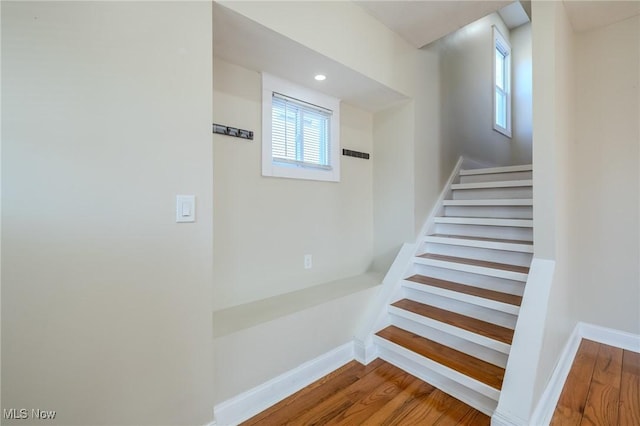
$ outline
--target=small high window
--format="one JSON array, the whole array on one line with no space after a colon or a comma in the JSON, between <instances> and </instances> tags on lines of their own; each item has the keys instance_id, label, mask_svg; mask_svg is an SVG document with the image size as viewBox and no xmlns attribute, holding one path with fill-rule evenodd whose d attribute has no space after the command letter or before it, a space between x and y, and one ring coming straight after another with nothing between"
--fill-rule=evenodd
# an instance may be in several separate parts
<instances>
[{"instance_id":1,"label":"small high window","mask_svg":"<svg viewBox=\"0 0 640 426\"><path fill-rule=\"evenodd\" d=\"M329 181L339 181L340 176L339 151L339 100L315 91L298 86L267 74L263 74L263 136L262 147L263 154L262 175L268 176Z\"/></svg>"},{"instance_id":2,"label":"small high window","mask_svg":"<svg viewBox=\"0 0 640 426\"><path fill-rule=\"evenodd\" d=\"M494 111L493 128L506 136L511 137L511 47L507 41L496 27L493 27L494 63L493 69L494 93Z\"/></svg>"}]
</instances>

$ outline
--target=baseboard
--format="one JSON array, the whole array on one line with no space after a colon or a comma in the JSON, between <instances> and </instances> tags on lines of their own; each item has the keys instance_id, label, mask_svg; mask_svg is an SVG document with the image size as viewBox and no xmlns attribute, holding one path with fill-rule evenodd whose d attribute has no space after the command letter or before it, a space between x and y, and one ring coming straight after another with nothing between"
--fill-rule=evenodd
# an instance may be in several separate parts
<instances>
[{"instance_id":1,"label":"baseboard","mask_svg":"<svg viewBox=\"0 0 640 426\"><path fill-rule=\"evenodd\" d=\"M548 425L555 410L557 403L574 360L582 339L580 323L575 326L560 356L558 362L546 387L542 394L538 403L532 415L531 424L542 425Z\"/></svg>"},{"instance_id":2,"label":"baseboard","mask_svg":"<svg viewBox=\"0 0 640 426\"><path fill-rule=\"evenodd\" d=\"M550 423L565 382L568 376L582 339L586 339L598 342L604 344L636 352L640 352L640 335L636 335L631 333L581 322L579 322L575 327L560 356L559 360L531 418L531 424L540 425L547 425Z\"/></svg>"},{"instance_id":3,"label":"baseboard","mask_svg":"<svg viewBox=\"0 0 640 426\"><path fill-rule=\"evenodd\" d=\"M496 410L491 418L491 426L528 426L529 424L524 420L518 417L510 416L497 410ZM534 423L530 423L533 425Z\"/></svg>"},{"instance_id":4,"label":"baseboard","mask_svg":"<svg viewBox=\"0 0 640 426\"><path fill-rule=\"evenodd\" d=\"M357 339L354 339L354 359L362 364L367 365L377 358L377 348L370 338L368 342Z\"/></svg>"},{"instance_id":5,"label":"baseboard","mask_svg":"<svg viewBox=\"0 0 640 426\"><path fill-rule=\"evenodd\" d=\"M337 348L299 366L256 387L221 403L214 407L215 424L222 426L233 426L250 418L303 388L354 359L354 343L351 341Z\"/></svg>"},{"instance_id":6,"label":"baseboard","mask_svg":"<svg viewBox=\"0 0 640 426\"><path fill-rule=\"evenodd\" d=\"M636 352L640 352L640 335L636 335L631 333L581 322L576 326L580 328L580 333L581 337L590 340L631 351Z\"/></svg>"}]
</instances>

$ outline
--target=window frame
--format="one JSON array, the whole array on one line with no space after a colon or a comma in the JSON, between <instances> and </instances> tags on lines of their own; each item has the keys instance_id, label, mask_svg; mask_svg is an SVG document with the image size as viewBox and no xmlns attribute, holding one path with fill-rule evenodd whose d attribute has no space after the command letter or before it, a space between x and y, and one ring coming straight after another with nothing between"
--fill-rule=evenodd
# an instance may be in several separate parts
<instances>
[{"instance_id":1,"label":"window frame","mask_svg":"<svg viewBox=\"0 0 640 426\"><path fill-rule=\"evenodd\" d=\"M512 57L510 44L502 34L495 24L492 28L493 35L492 40L492 85L493 111L492 115L493 119L493 129L507 137L512 138L512 84L511 67ZM498 124L498 116L497 112L498 96L497 91L503 91L506 98L506 115L505 119L506 123L504 127ZM505 64L503 71L505 89L499 88L496 80L497 74L496 61L498 49L503 52Z\"/></svg>"},{"instance_id":2,"label":"window frame","mask_svg":"<svg viewBox=\"0 0 640 426\"><path fill-rule=\"evenodd\" d=\"M300 86L266 73L262 73L262 176L335 182L340 182L340 100L316 91ZM332 111L329 123L329 167L319 167L274 160L272 150L272 98L275 93Z\"/></svg>"}]
</instances>

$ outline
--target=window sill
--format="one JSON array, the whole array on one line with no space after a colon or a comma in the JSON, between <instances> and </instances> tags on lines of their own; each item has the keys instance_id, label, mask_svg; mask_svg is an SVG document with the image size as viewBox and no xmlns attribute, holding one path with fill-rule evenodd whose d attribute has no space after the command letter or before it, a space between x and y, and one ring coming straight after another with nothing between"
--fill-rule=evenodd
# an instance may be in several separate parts
<instances>
[{"instance_id":1,"label":"window sill","mask_svg":"<svg viewBox=\"0 0 640 426\"><path fill-rule=\"evenodd\" d=\"M506 137L510 138L511 140L512 136L512 132L508 130L501 128L497 126L494 126L493 130L501 134Z\"/></svg>"}]
</instances>

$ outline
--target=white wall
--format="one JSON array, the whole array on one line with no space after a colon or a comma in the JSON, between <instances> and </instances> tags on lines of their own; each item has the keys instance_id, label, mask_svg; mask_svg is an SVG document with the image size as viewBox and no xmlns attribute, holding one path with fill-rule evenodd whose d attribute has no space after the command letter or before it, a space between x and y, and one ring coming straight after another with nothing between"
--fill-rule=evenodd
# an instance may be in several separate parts
<instances>
[{"instance_id":1,"label":"white wall","mask_svg":"<svg viewBox=\"0 0 640 426\"><path fill-rule=\"evenodd\" d=\"M569 148L568 157L572 164L573 183L570 194L572 206L569 233L571 240L571 267L574 287L582 293L582 297L572 299L572 313L582 321L640 334L640 173L640 129L638 119L640 115L640 17L636 17L595 30L577 34L575 42L575 86L573 131L575 135Z\"/></svg>"},{"instance_id":2,"label":"white wall","mask_svg":"<svg viewBox=\"0 0 640 426\"><path fill-rule=\"evenodd\" d=\"M532 347L528 341L529 363L521 364L522 374L511 371L506 374L521 378L517 387L504 390L498 411L523 419L528 419L548 381L571 332L578 321L638 334L640 330L640 275L639 270L640 246L640 131L637 118L640 114L640 20L638 16L605 27L581 33L572 30L562 2L533 2L534 114L534 227L535 259L549 259L555 262L555 274L552 281L546 314L540 316L540 325L545 327L541 346ZM531 384L522 380L532 368L537 374ZM517 329L509 365L515 362Z\"/></svg>"},{"instance_id":3,"label":"white wall","mask_svg":"<svg viewBox=\"0 0 640 426\"><path fill-rule=\"evenodd\" d=\"M531 54L530 32L526 27L518 31L516 37L512 38L509 31L498 14L494 13L464 27L437 42L440 51L441 97L441 120L443 139L455 145L458 154L489 166L496 165L531 164L531 72L530 55L527 69L527 55ZM492 65L494 60L492 27L494 24L512 45L513 62L512 66L513 83L513 107L512 138L507 137L493 129L493 82Z\"/></svg>"},{"instance_id":4,"label":"white wall","mask_svg":"<svg viewBox=\"0 0 640 426\"><path fill-rule=\"evenodd\" d=\"M211 421L212 387L211 266L212 251L211 70L211 5L207 3L136 2L2 2L2 408L38 408L58 411L53 424L110 424L152 425L204 424ZM175 224L175 194L196 194L198 222L191 224Z\"/></svg>"},{"instance_id":5,"label":"white wall","mask_svg":"<svg viewBox=\"0 0 640 426\"><path fill-rule=\"evenodd\" d=\"M267 177L261 176L261 74L214 57L214 91L213 122L255 131L253 142L214 134L214 227L216 231L213 256L214 274L214 310L222 309L363 273L371 266L373 240L372 161L340 155L342 180L338 183ZM341 109L341 147L372 153L372 114L342 102ZM313 254L313 269L304 269L304 254Z\"/></svg>"},{"instance_id":6,"label":"white wall","mask_svg":"<svg viewBox=\"0 0 640 426\"><path fill-rule=\"evenodd\" d=\"M406 96L412 100L375 114L373 121L373 223L374 255L373 270L386 271L403 243L415 241L417 230L422 224L434 202L455 163L450 144L440 133L438 91L438 56L432 51L419 51L351 1L329 2L318 1L306 2L235 2L224 1L225 6L265 26ZM297 16L293 22L289 16Z\"/></svg>"},{"instance_id":7,"label":"white wall","mask_svg":"<svg viewBox=\"0 0 640 426\"><path fill-rule=\"evenodd\" d=\"M414 156L415 106L414 101L409 101L395 107L376 113L374 117L374 173L373 177L374 197L374 270L385 273L395 258L403 242L412 242L415 238L414 223L415 219L414 180Z\"/></svg>"},{"instance_id":8,"label":"white wall","mask_svg":"<svg viewBox=\"0 0 640 426\"><path fill-rule=\"evenodd\" d=\"M512 48L512 89L513 93L512 100L512 138L510 146L511 164L532 164L532 101L533 97L532 76L532 50L531 23L526 23L510 31L510 41Z\"/></svg>"},{"instance_id":9,"label":"white wall","mask_svg":"<svg viewBox=\"0 0 640 426\"><path fill-rule=\"evenodd\" d=\"M640 111L640 24L638 17L583 33L572 33L563 8L557 8L558 29L554 42L562 52L556 62L556 140L555 214L556 218L555 254L557 267L545 329L546 337L541 365L541 373L536 389L541 392L557 360L558 355L575 323L580 321L638 334L640 330L640 278L638 261L640 257L639 162L640 132L637 121Z\"/></svg>"},{"instance_id":10,"label":"white wall","mask_svg":"<svg viewBox=\"0 0 640 426\"><path fill-rule=\"evenodd\" d=\"M355 329L365 309L372 301L378 287L373 287L279 318L215 339L215 402L218 403L255 387L352 340Z\"/></svg>"},{"instance_id":11,"label":"white wall","mask_svg":"<svg viewBox=\"0 0 640 426\"><path fill-rule=\"evenodd\" d=\"M440 57L437 45L419 49L416 64L415 123L414 150L413 154L414 164L414 237L421 230L438 197L450 175L459 157L455 146L450 141L443 138L440 123L442 118L440 92Z\"/></svg>"},{"instance_id":12,"label":"white wall","mask_svg":"<svg viewBox=\"0 0 640 426\"><path fill-rule=\"evenodd\" d=\"M416 49L353 2L347 1L221 1L223 5L279 33L403 94L410 95L414 92L413 64Z\"/></svg>"}]
</instances>

